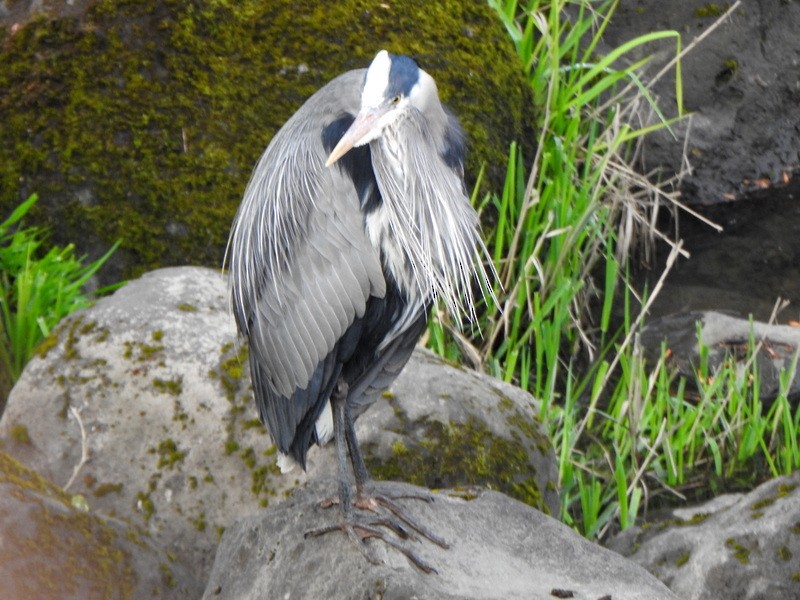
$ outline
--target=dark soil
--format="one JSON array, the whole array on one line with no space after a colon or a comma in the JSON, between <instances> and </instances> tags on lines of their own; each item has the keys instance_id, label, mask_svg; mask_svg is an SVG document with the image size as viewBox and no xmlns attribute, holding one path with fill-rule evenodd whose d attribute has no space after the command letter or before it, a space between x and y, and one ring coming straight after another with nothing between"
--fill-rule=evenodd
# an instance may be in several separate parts
<instances>
[{"instance_id":1,"label":"dark soil","mask_svg":"<svg viewBox=\"0 0 800 600\"><path fill-rule=\"evenodd\" d=\"M719 233L694 218L683 216L679 224L679 234L691 255L690 259L680 259L672 272L668 276L665 287L655 301L650 314L651 318L674 313L698 310L723 310L745 318L751 315L757 321L768 321L778 297L790 301L790 305L778 316L777 322L800 321L800 177L786 185L752 193L737 202L724 202L703 208L705 215L724 229ZM641 271L638 278L642 282L647 281L651 290L662 271L668 249L661 248L659 263Z\"/></svg>"},{"instance_id":2,"label":"dark soil","mask_svg":"<svg viewBox=\"0 0 800 600\"><path fill-rule=\"evenodd\" d=\"M800 164L800 4L795 0L744 0L725 22L689 52L682 61L684 107L692 114L692 119L674 128L683 135L689 127L688 161L692 168L681 189L685 201L692 203L710 203L739 197L764 184L782 182L785 172L795 170ZM681 33L683 48L707 30L732 3L713 4L699 0L638 0L621 3L605 36L607 45L615 46L648 32L660 30L675 30ZM669 176L681 167L684 136L674 139L666 132L652 136L646 152L646 169L661 168ZM674 41L662 41L643 49L642 55L653 54L648 70L653 74L676 53ZM666 107L675 107L675 78L666 78L654 87Z\"/></svg>"}]
</instances>

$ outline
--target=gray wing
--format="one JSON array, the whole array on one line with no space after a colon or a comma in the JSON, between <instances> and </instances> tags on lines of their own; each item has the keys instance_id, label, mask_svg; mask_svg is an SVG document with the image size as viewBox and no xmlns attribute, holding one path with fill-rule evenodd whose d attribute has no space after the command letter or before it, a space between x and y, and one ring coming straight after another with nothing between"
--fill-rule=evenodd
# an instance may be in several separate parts
<instances>
[{"instance_id":1,"label":"gray wing","mask_svg":"<svg viewBox=\"0 0 800 600\"><path fill-rule=\"evenodd\" d=\"M351 181L336 168L326 168L321 133L326 125L344 113L357 113L363 71L353 71L338 77L311 97L276 135L256 166L235 221L230 241L230 271L234 312L239 329L250 339L251 363L258 365L261 394L256 389L256 400L276 443L285 451L286 440L309 411L313 393L295 394L314 385L321 364L356 318L363 316L369 296L383 297L385 284L378 250L370 243L365 232L358 196Z\"/></svg>"}]
</instances>

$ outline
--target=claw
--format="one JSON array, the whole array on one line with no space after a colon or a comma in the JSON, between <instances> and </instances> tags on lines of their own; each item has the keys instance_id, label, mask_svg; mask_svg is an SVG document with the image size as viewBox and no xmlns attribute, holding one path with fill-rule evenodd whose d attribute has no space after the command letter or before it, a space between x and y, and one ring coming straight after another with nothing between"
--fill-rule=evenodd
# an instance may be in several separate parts
<instances>
[{"instance_id":1,"label":"claw","mask_svg":"<svg viewBox=\"0 0 800 600\"><path fill-rule=\"evenodd\" d=\"M410 515L393 500L397 498L415 498L430 502L433 496L379 494L374 492L366 493L362 490L348 507L342 506L343 518L339 524L327 526L306 532L305 537L316 537L337 531L343 531L369 562L376 565L384 564L369 553L365 540L375 537L403 554L417 567L425 573L437 573L436 569L421 559L411 550L403 545L399 540L420 541L420 536L445 549L449 548L448 544L440 537L431 532ZM339 498L327 498L319 506L326 508L341 504ZM354 513L353 508L370 513L376 516Z\"/></svg>"},{"instance_id":2,"label":"claw","mask_svg":"<svg viewBox=\"0 0 800 600\"><path fill-rule=\"evenodd\" d=\"M411 537L416 540L416 536L413 536L412 531L417 533L431 542L445 549L449 549L449 544L443 539L429 530L409 514L394 501L395 497L379 494L362 495L354 501L354 505L359 508L380 514L378 507L383 507L393 514L401 523L395 523L393 528L401 529L408 534L405 536L401 535L400 537ZM429 502L432 501L432 497L428 498L418 498ZM408 496L396 496L399 497L410 497Z\"/></svg>"},{"instance_id":3,"label":"claw","mask_svg":"<svg viewBox=\"0 0 800 600\"><path fill-rule=\"evenodd\" d=\"M383 561L374 557L369 551L364 541L369 538L375 538L379 539L404 555L418 568L427 574L433 573L438 574L435 568L420 558L411 550L402 545L399 541L389 536L378 527L386 527L398 534L397 524L385 519L373 519L360 523L342 523L313 530L307 531L305 537L318 537L336 531L343 531L365 558L373 565L383 565ZM397 534L404 539L408 539L403 535Z\"/></svg>"}]
</instances>

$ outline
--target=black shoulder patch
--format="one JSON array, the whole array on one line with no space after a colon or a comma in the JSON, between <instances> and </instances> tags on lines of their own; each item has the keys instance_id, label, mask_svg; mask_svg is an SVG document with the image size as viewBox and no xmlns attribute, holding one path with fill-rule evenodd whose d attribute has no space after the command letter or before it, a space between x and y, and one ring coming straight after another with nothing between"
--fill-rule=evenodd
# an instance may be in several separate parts
<instances>
[{"instance_id":1,"label":"black shoulder patch","mask_svg":"<svg viewBox=\"0 0 800 600\"><path fill-rule=\"evenodd\" d=\"M465 134L458 121L446 108L445 110L448 122L445 131L444 145L442 151L442 158L449 167L457 171L463 176L463 167L465 160L467 147Z\"/></svg>"},{"instance_id":2,"label":"black shoulder patch","mask_svg":"<svg viewBox=\"0 0 800 600\"><path fill-rule=\"evenodd\" d=\"M372 165L370 148L368 144L353 148L349 151L336 162L335 166L342 170L349 176L353 183L360 200L361 206L365 213L371 212L380 205L381 199ZM352 115L344 114L324 128L322 132L322 144L327 153L331 152L356 118Z\"/></svg>"}]
</instances>

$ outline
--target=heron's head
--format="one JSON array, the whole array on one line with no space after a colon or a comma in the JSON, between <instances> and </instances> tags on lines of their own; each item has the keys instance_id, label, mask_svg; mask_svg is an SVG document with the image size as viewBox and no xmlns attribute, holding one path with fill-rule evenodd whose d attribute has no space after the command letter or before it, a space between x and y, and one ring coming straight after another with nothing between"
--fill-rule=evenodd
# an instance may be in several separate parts
<instances>
[{"instance_id":1,"label":"heron's head","mask_svg":"<svg viewBox=\"0 0 800 600\"><path fill-rule=\"evenodd\" d=\"M435 110L442 110L436 85L432 77L419 67L414 60L406 56L396 55L381 50L372 61L366 73L362 90L360 110L354 121L327 159L326 166L330 166L345 154L352 148L364 145L380 137L384 131L410 110L419 110L424 116Z\"/></svg>"}]
</instances>

